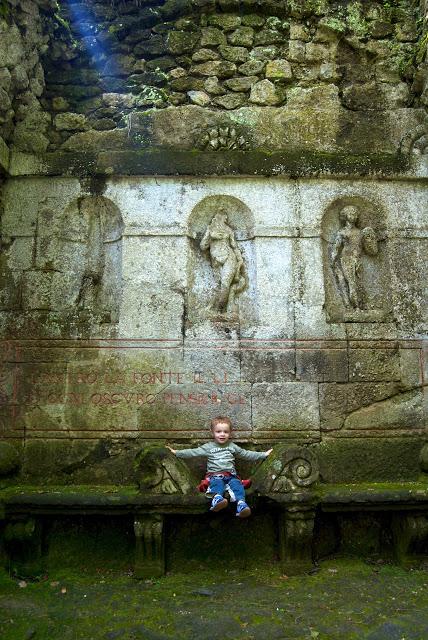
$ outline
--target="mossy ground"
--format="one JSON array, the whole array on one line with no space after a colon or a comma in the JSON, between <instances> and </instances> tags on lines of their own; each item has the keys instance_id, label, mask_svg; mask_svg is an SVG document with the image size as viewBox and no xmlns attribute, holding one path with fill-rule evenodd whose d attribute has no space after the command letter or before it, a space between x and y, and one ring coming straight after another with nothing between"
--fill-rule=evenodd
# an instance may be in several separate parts
<instances>
[{"instance_id":1,"label":"mossy ground","mask_svg":"<svg viewBox=\"0 0 428 640\"><path fill-rule=\"evenodd\" d=\"M136 581L130 571L114 572L100 569L83 572L58 570L37 582L23 582L3 574L0 578L0 636L3 640L46 639L135 639L158 640L170 638L213 640L317 638L321 640L396 640L422 640L428 638L428 567L407 571L388 564L367 564L362 561L339 558L323 562L313 574L296 577L281 576L277 565L268 565L247 573L234 570L208 570L202 565L197 573L171 574L153 581Z\"/></svg>"}]
</instances>

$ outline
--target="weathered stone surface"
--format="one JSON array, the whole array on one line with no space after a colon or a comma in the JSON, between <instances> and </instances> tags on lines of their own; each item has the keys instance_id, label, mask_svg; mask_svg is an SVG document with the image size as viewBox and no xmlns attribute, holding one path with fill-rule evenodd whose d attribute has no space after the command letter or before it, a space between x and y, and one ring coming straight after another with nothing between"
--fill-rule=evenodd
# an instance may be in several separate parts
<instances>
[{"instance_id":1,"label":"weathered stone surface","mask_svg":"<svg viewBox=\"0 0 428 640\"><path fill-rule=\"evenodd\" d=\"M234 63L227 61L211 61L204 63L191 67L190 72L196 75L201 76L216 76L220 78L227 78L233 76L236 70L236 66Z\"/></svg>"},{"instance_id":2,"label":"weathered stone surface","mask_svg":"<svg viewBox=\"0 0 428 640\"><path fill-rule=\"evenodd\" d=\"M246 77L241 77L229 79L224 82L224 86L228 89L239 92L243 91L247 91L259 80L258 76L244 76Z\"/></svg>"},{"instance_id":3,"label":"weathered stone surface","mask_svg":"<svg viewBox=\"0 0 428 640\"><path fill-rule=\"evenodd\" d=\"M416 390L398 394L389 399L386 399L370 406L361 408L350 415L345 419L344 425L344 429L391 430L402 430L416 428L423 429L425 423L421 390Z\"/></svg>"},{"instance_id":4,"label":"weathered stone surface","mask_svg":"<svg viewBox=\"0 0 428 640\"><path fill-rule=\"evenodd\" d=\"M250 98L250 102L262 105L277 105L282 101L282 97L279 95L278 91L273 83L266 79L267 80L262 80L252 86L251 91Z\"/></svg>"},{"instance_id":5,"label":"weathered stone surface","mask_svg":"<svg viewBox=\"0 0 428 640\"><path fill-rule=\"evenodd\" d=\"M279 50L278 47L272 45L270 46L259 46L252 49L250 53L250 57L256 60L260 60L265 61L274 59L278 57Z\"/></svg>"},{"instance_id":6,"label":"weathered stone surface","mask_svg":"<svg viewBox=\"0 0 428 640\"><path fill-rule=\"evenodd\" d=\"M213 14L209 16L209 24L220 28L226 31L230 31L236 29L241 23L241 18L239 15L229 14L219 14Z\"/></svg>"},{"instance_id":7,"label":"weathered stone surface","mask_svg":"<svg viewBox=\"0 0 428 640\"><path fill-rule=\"evenodd\" d=\"M215 95L222 95L226 92L222 85L219 82L218 78L214 76L207 79L204 84L204 87L207 92L212 94Z\"/></svg>"},{"instance_id":8,"label":"weathered stone surface","mask_svg":"<svg viewBox=\"0 0 428 640\"><path fill-rule=\"evenodd\" d=\"M315 382L313 381L328 382L346 382L348 379L348 361L346 348L312 350L308 349L297 349L296 354L296 380Z\"/></svg>"},{"instance_id":9,"label":"weathered stone surface","mask_svg":"<svg viewBox=\"0 0 428 640\"><path fill-rule=\"evenodd\" d=\"M206 93L202 91L190 91L189 90L188 95L192 103L196 104L203 107L203 106L207 106L211 101L211 100L210 96Z\"/></svg>"},{"instance_id":10,"label":"weathered stone surface","mask_svg":"<svg viewBox=\"0 0 428 640\"><path fill-rule=\"evenodd\" d=\"M389 349L376 348L376 349L351 349L349 351L349 375L351 381L392 381L400 379L400 367L398 351L393 348Z\"/></svg>"},{"instance_id":11,"label":"weathered stone surface","mask_svg":"<svg viewBox=\"0 0 428 640\"><path fill-rule=\"evenodd\" d=\"M288 432L299 432L301 436L309 438L319 431L319 415L317 389L317 384L306 383L286 382L285 383L253 384L253 426L255 434L265 433L276 434L286 436Z\"/></svg>"},{"instance_id":12,"label":"weathered stone surface","mask_svg":"<svg viewBox=\"0 0 428 640\"><path fill-rule=\"evenodd\" d=\"M242 26L237 29L231 33L228 34L228 41L230 45L238 46L251 47L253 43L254 39L254 28L247 26Z\"/></svg>"},{"instance_id":13,"label":"weathered stone surface","mask_svg":"<svg viewBox=\"0 0 428 640\"><path fill-rule=\"evenodd\" d=\"M219 105L228 110L235 109L243 105L245 98L239 93L229 93L215 98L214 99L215 104Z\"/></svg>"},{"instance_id":14,"label":"weathered stone surface","mask_svg":"<svg viewBox=\"0 0 428 640\"><path fill-rule=\"evenodd\" d=\"M283 80L287 80L292 78L292 71L290 63L286 60L274 60L267 63L265 72L266 78L271 79Z\"/></svg>"},{"instance_id":15,"label":"weathered stone surface","mask_svg":"<svg viewBox=\"0 0 428 640\"><path fill-rule=\"evenodd\" d=\"M61 113L56 116L54 122L55 126L58 130L75 131L83 131L88 128L88 124L86 118L84 114L80 114L68 112L69 113Z\"/></svg>"},{"instance_id":16,"label":"weathered stone surface","mask_svg":"<svg viewBox=\"0 0 428 640\"><path fill-rule=\"evenodd\" d=\"M218 60L220 56L218 52L214 50L206 48L201 48L196 51L192 56L192 62L205 62L211 60Z\"/></svg>"},{"instance_id":17,"label":"weathered stone surface","mask_svg":"<svg viewBox=\"0 0 428 640\"><path fill-rule=\"evenodd\" d=\"M258 383L273 383L295 381L295 349L292 347L283 351L271 351L267 348L263 349L257 347L252 350L243 350L241 357L241 375L243 380L247 382Z\"/></svg>"},{"instance_id":18,"label":"weathered stone surface","mask_svg":"<svg viewBox=\"0 0 428 640\"><path fill-rule=\"evenodd\" d=\"M202 28L202 34L200 43L201 47L213 46L220 45L225 45L227 41L224 33L220 30L216 28L212 27Z\"/></svg>"},{"instance_id":19,"label":"weathered stone surface","mask_svg":"<svg viewBox=\"0 0 428 640\"><path fill-rule=\"evenodd\" d=\"M323 442L316 448L320 465L320 475L324 482L342 483L395 481L416 479L419 474L419 453L421 446L421 441L417 439L411 441L398 438L352 438L354 439L331 440Z\"/></svg>"},{"instance_id":20,"label":"weathered stone surface","mask_svg":"<svg viewBox=\"0 0 428 640\"><path fill-rule=\"evenodd\" d=\"M238 67L239 72L245 75L254 75L262 72L265 67L265 62L261 60L250 60Z\"/></svg>"},{"instance_id":21,"label":"weathered stone surface","mask_svg":"<svg viewBox=\"0 0 428 640\"><path fill-rule=\"evenodd\" d=\"M196 45L199 39L199 35L197 32L175 31L169 31L167 37L167 48L169 52L175 55L179 55L188 52L192 51Z\"/></svg>"},{"instance_id":22,"label":"weathered stone surface","mask_svg":"<svg viewBox=\"0 0 428 640\"><path fill-rule=\"evenodd\" d=\"M223 45L219 47L220 56L226 60L236 63L243 63L248 60L249 54L248 50L244 47Z\"/></svg>"},{"instance_id":23,"label":"weathered stone surface","mask_svg":"<svg viewBox=\"0 0 428 640\"><path fill-rule=\"evenodd\" d=\"M334 383L320 384L319 389L321 428L326 431L337 430L342 428L347 417L360 410L364 407L375 406L382 401L394 396L398 393L399 389L397 384L392 382L386 383L358 383L340 384Z\"/></svg>"},{"instance_id":24,"label":"weathered stone surface","mask_svg":"<svg viewBox=\"0 0 428 640\"><path fill-rule=\"evenodd\" d=\"M0 477L6 476L17 470L19 466L20 462L20 458L19 454L17 450L12 444L5 442L0 442Z\"/></svg>"}]
</instances>

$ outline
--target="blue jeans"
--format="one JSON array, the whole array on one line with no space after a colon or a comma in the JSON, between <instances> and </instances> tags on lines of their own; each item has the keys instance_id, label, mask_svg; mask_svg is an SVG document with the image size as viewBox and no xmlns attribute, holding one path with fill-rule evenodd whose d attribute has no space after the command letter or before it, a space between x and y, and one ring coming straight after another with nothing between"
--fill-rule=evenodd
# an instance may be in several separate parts
<instances>
[{"instance_id":1,"label":"blue jeans","mask_svg":"<svg viewBox=\"0 0 428 640\"><path fill-rule=\"evenodd\" d=\"M236 501L245 500L245 491L241 481L235 476L225 476L221 474L218 474L210 477L209 489L208 490L212 495L218 494L223 496L225 491L226 487L229 486L235 497Z\"/></svg>"}]
</instances>

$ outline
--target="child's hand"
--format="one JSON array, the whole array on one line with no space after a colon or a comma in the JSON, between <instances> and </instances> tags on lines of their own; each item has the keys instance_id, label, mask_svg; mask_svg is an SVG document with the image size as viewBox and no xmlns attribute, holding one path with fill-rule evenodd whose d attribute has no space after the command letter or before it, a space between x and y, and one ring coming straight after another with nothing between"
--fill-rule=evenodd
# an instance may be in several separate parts
<instances>
[{"instance_id":1,"label":"child's hand","mask_svg":"<svg viewBox=\"0 0 428 640\"><path fill-rule=\"evenodd\" d=\"M174 455L176 454L176 450L172 449L169 445L165 445L167 449L169 449Z\"/></svg>"},{"instance_id":2,"label":"child's hand","mask_svg":"<svg viewBox=\"0 0 428 640\"><path fill-rule=\"evenodd\" d=\"M273 449L272 447L270 450L269 448L269 450L264 453L266 453L266 457L267 457L272 453Z\"/></svg>"}]
</instances>

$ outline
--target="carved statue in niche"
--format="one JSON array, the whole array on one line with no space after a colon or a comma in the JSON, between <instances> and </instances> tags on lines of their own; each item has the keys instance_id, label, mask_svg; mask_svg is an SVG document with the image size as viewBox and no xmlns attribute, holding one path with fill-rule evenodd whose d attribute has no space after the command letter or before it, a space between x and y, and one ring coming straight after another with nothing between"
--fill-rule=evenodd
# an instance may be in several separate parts
<instances>
[{"instance_id":1,"label":"carved statue in niche","mask_svg":"<svg viewBox=\"0 0 428 640\"><path fill-rule=\"evenodd\" d=\"M203 236L200 245L202 251L209 251L211 263L217 283L217 289L211 305L213 310L221 314L236 312L236 296L247 287L247 277L242 255L236 241L234 231L229 225L226 211L222 208L212 219Z\"/></svg>"},{"instance_id":2,"label":"carved statue in niche","mask_svg":"<svg viewBox=\"0 0 428 640\"><path fill-rule=\"evenodd\" d=\"M378 255L378 244L375 232L372 227L358 228L359 211L357 206L347 205L341 211L339 216L343 226L336 234L330 256L332 268L337 286L344 304L347 309L363 310L364 306L362 289L360 276L362 264L361 260L363 253L372 256Z\"/></svg>"}]
</instances>

